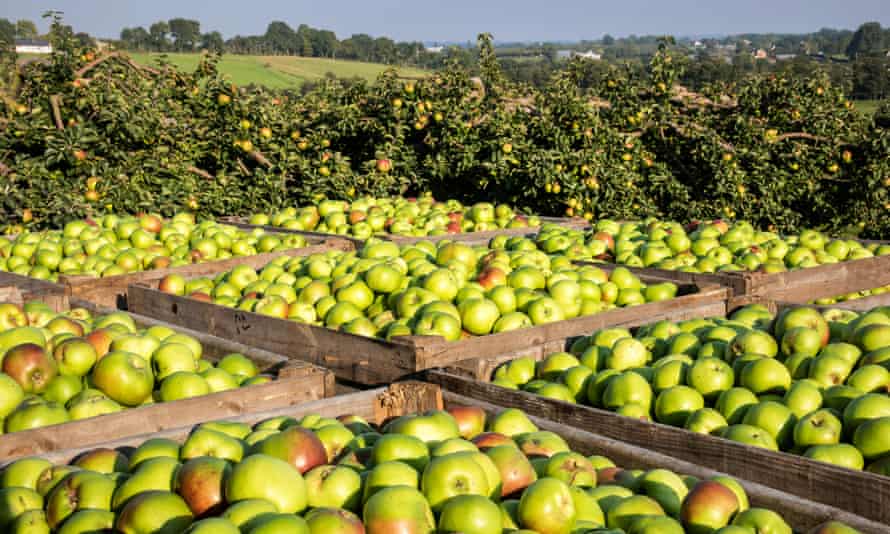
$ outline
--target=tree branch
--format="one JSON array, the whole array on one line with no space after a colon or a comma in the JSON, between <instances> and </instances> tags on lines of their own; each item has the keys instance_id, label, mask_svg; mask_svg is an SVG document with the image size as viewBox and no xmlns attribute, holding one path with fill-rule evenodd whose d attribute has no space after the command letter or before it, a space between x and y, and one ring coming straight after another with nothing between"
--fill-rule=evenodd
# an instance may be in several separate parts
<instances>
[{"instance_id":1,"label":"tree branch","mask_svg":"<svg viewBox=\"0 0 890 534\"><path fill-rule=\"evenodd\" d=\"M215 180L215 177L208 172L195 166L188 166L187 170L204 178L208 180Z\"/></svg>"},{"instance_id":2,"label":"tree branch","mask_svg":"<svg viewBox=\"0 0 890 534\"><path fill-rule=\"evenodd\" d=\"M64 129L64 123L62 119L60 106L61 96L57 94L51 95L49 99L51 106L56 127L59 131Z\"/></svg>"}]
</instances>

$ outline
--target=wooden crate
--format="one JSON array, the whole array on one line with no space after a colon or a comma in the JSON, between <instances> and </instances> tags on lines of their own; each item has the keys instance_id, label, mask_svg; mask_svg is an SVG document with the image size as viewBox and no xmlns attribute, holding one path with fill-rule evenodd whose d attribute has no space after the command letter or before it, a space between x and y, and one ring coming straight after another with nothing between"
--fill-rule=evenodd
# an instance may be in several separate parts
<instances>
[{"instance_id":1,"label":"wooden crate","mask_svg":"<svg viewBox=\"0 0 890 534\"><path fill-rule=\"evenodd\" d=\"M314 362L334 371L338 377L364 384L383 384L425 369L449 366L456 366L477 377L480 358L512 359L520 355L540 355L564 349L574 338L608 326L635 326L661 319L677 320L705 315L723 315L726 311L727 289L714 286L679 285L678 297L671 300L615 309L597 314L519 330L449 342L438 336L408 336L395 338L390 341L349 334L325 328L267 316L161 292L157 288L157 283L141 283L130 287L128 291L130 309L135 312L229 339L233 339L278 353ZM665 280L655 276L642 276L643 281L657 283ZM607 271L615 266L603 266Z\"/></svg>"},{"instance_id":2,"label":"wooden crate","mask_svg":"<svg viewBox=\"0 0 890 534\"><path fill-rule=\"evenodd\" d=\"M433 384L417 382L402 382L383 388L360 392L275 410L229 417L224 420L252 424L272 417L285 416L297 418L310 414L332 417L349 414L358 415L373 423L380 424L393 417L431 410L461 406L480 406L491 415L505 409L494 400L467 396L457 391L444 390ZM682 474L705 478L715 476L726 472L686 461L568 424L533 416L531 420L543 430L555 432L564 438L572 449L584 454L606 455L622 467L640 469L666 468ZM886 526L831 506L800 498L754 482L741 479L752 505L770 508L780 514L798 531L806 531L826 521L835 520L842 521L866 534L887 533ZM101 447L125 450L137 446L148 438L166 438L181 442L190 434L191 426L102 443ZM94 447L81 447L40 455L55 463L68 463Z\"/></svg>"},{"instance_id":3,"label":"wooden crate","mask_svg":"<svg viewBox=\"0 0 890 534\"><path fill-rule=\"evenodd\" d=\"M0 435L0 458L7 459L48 452L68 447L72 443L88 445L139 434L157 432L214 418L284 407L335 395L334 375L330 372L313 364L289 359L278 354L165 323L155 319L131 314L139 327L166 326L193 337L202 343L205 359L216 361L228 354L240 352L256 363L262 371L276 375L276 379L267 383L193 398L128 409L116 413L24 431ZM115 310L99 308L89 302L72 300L71 307L85 307L95 313L109 313Z\"/></svg>"},{"instance_id":4,"label":"wooden crate","mask_svg":"<svg viewBox=\"0 0 890 534\"><path fill-rule=\"evenodd\" d=\"M540 227L525 227L523 228L501 228L483 231L431 236L408 236L384 233L376 236L402 245L416 243L424 240L434 242L446 240L484 244L498 235L517 236L536 235ZM360 247L364 246L365 240L346 235L323 233L313 231L297 230L291 230L269 225L255 225L248 223L246 217L223 217L218 222L249 230L259 228L268 232L295 233L309 237L324 238L335 237L348 240ZM583 229L589 226L589 222L582 218L571 218L545 217L540 217L542 223L549 223L573 229Z\"/></svg>"},{"instance_id":5,"label":"wooden crate","mask_svg":"<svg viewBox=\"0 0 890 534\"><path fill-rule=\"evenodd\" d=\"M32 301L42 301L56 311L60 311L67 308L68 296L65 286L51 282L19 275L12 273L0 271L0 301L9 301L17 303Z\"/></svg>"},{"instance_id":6,"label":"wooden crate","mask_svg":"<svg viewBox=\"0 0 890 534\"><path fill-rule=\"evenodd\" d=\"M167 275L176 274L189 278L198 276L213 275L229 270L238 265L246 264L259 267L282 255L301 256L326 252L330 250L354 250L354 246L350 241L328 237L324 239L310 237L306 247L276 252L264 253L252 256L236 257L220 260L163 269L156 269L100 278L82 275L59 275L59 283L37 281L56 286L72 298L84 299L103 306L127 309L127 287L132 284L143 282L158 282ZM23 284L27 287L36 279L7 273L0 273L0 286L7 285L3 280L10 280L15 285Z\"/></svg>"},{"instance_id":7,"label":"wooden crate","mask_svg":"<svg viewBox=\"0 0 890 534\"><path fill-rule=\"evenodd\" d=\"M454 368L427 371L422 375L423 379L458 393L506 406L519 408L529 413L611 437L718 470L812 500L837 506L859 515L890 524L890 478L862 471L855 471L784 452L774 452L713 436L694 433L685 429L627 417L595 407L567 403L520 391L511 390L488 383L495 369L513 358L492 358L476 362L480 371L474 376ZM745 304L764 304L774 313L802 305L795 303L781 303L758 297L747 298ZM823 310L842 306L812 306Z\"/></svg>"},{"instance_id":8,"label":"wooden crate","mask_svg":"<svg viewBox=\"0 0 890 534\"><path fill-rule=\"evenodd\" d=\"M801 302L869 289L890 284L890 255L886 255L778 273L738 271L711 273L694 273L653 268L628 268L639 275L648 273L681 282L720 285L732 289L731 304L735 303L734 298L740 303L745 303L745 298L762 297L778 301ZM590 262L594 265L603 264Z\"/></svg>"}]
</instances>

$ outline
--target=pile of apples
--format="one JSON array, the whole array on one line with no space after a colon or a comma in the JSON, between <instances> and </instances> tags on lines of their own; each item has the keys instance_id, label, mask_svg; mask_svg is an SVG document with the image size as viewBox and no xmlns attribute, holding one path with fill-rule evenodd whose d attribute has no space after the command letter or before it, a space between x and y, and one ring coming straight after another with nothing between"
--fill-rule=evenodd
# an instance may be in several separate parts
<instances>
[{"instance_id":1,"label":"pile of apples","mask_svg":"<svg viewBox=\"0 0 890 534\"><path fill-rule=\"evenodd\" d=\"M880 295L890 292L890 285L888 285L840 295L834 297L822 298L813 300L812 303L818 305L832 305L837 303Z\"/></svg>"},{"instance_id":2,"label":"pile of apples","mask_svg":"<svg viewBox=\"0 0 890 534\"><path fill-rule=\"evenodd\" d=\"M616 268L611 274L595 266L576 267L566 256L551 256L537 249L534 242L522 236L492 240L492 247L473 247L458 242L422 243L400 246L390 242L369 242L358 252L335 251L303 257L280 257L257 272L249 266L239 266L214 278L187 279L171 274L160 281L159 290L276 317L290 319L365 336L388 338L406 335L437 335L449 340L509 331L596 313L613 308L671 299L676 295L677 285L670 283L646 285L625 267Z\"/></svg>"},{"instance_id":3,"label":"pile of apples","mask_svg":"<svg viewBox=\"0 0 890 534\"><path fill-rule=\"evenodd\" d=\"M774 232L758 231L749 223L741 221L731 223L721 220L706 222L697 221L685 226L679 223L654 220L639 222L618 222L611 220L600 220L585 234L565 229L558 242L555 235L540 236L538 240L551 240L549 247L554 250L573 250L572 254L637 267L652 267L693 272L746 271L778 272L890 254L890 245L864 244L856 240L830 239L816 230L802 230L799 235L780 235Z\"/></svg>"},{"instance_id":4,"label":"pile of apples","mask_svg":"<svg viewBox=\"0 0 890 534\"><path fill-rule=\"evenodd\" d=\"M823 462L890 475L890 313L890 306L859 314L845 309L820 311L809 307L790 308L774 318L763 306L753 305L739 309L728 319L694 319L676 323L663 321L639 328L634 335L625 328L608 328L576 341L569 352L551 354L538 363L530 358L516 359L496 369L493 382L504 387L529 391L551 398L608 409L627 416L651 420L760 447L797 453Z\"/></svg>"},{"instance_id":5,"label":"pile of apples","mask_svg":"<svg viewBox=\"0 0 890 534\"><path fill-rule=\"evenodd\" d=\"M165 221L157 215L143 215L131 217L107 215L96 220L80 220L69 222L62 230L20 234L10 239L0 239L0 270L36 278L55 281L60 274L71 275L111 276L146 270L181 266L196 263L303 247L307 243L302 235L267 233L259 229L246 232L235 227L208 221L196 223L192 214L180 213Z\"/></svg>"},{"instance_id":6,"label":"pile of apples","mask_svg":"<svg viewBox=\"0 0 890 534\"><path fill-rule=\"evenodd\" d=\"M43 303L29 302L22 307L9 303L0 303L0 418L3 432L8 433L93 417L153 403L178 400L266 382L272 377L260 374L254 362L239 353L225 356L215 366L203 357L203 346L196 339L163 326L139 329L129 314L119 312L93 317L88 310L76 308L64 313L55 313Z\"/></svg>"},{"instance_id":7,"label":"pile of apples","mask_svg":"<svg viewBox=\"0 0 890 534\"><path fill-rule=\"evenodd\" d=\"M448 410L401 416L378 429L356 415L333 419L310 414L299 420L281 416L251 426L232 422L210 422L196 427L183 443L161 438L147 440L129 453L102 447L85 453L69 465L54 465L40 458L25 458L9 464L0 474L0 529L13 534L28 532L154 534L502 534L507 532L549 534L600 532L639 534L694 534L703 532L792 534L792 529L780 515L770 509L751 507L743 486L727 475L701 480L664 469L640 470L622 469L602 455L586 456L572 450L559 434L539 430L520 410L506 409L489 420L479 407L458 407ZM842 524L833 521L814 528L813 534L857 532Z\"/></svg>"},{"instance_id":8,"label":"pile of apples","mask_svg":"<svg viewBox=\"0 0 890 534\"><path fill-rule=\"evenodd\" d=\"M351 202L332 200L322 200L316 205L287 208L272 214L254 214L249 219L250 224L269 225L294 230L301 230L346 235L361 239L368 239L374 235L385 234L408 236L431 236L493 230L504 228L520 228L541 226L539 217L516 214L513 208L505 204L477 203L471 206L465 206L456 200L436 201L429 195L418 198L382 198L364 197Z\"/></svg>"}]
</instances>

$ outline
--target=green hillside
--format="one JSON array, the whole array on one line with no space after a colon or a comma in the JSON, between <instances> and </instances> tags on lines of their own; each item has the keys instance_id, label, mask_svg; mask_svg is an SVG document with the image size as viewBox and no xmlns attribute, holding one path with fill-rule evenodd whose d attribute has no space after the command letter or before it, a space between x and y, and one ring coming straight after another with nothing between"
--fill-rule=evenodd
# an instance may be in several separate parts
<instances>
[{"instance_id":1,"label":"green hillside","mask_svg":"<svg viewBox=\"0 0 890 534\"><path fill-rule=\"evenodd\" d=\"M220 62L220 71L231 78L234 83L241 85L253 83L275 88L299 87L306 81L319 80L330 72L339 78L360 77L371 81L387 69L388 65L322 58L309 58L289 56L251 56L230 54L223 56ZM166 54L166 60L182 69L189 70L194 69L200 60L200 54L172 54ZM164 55L156 53L133 53L132 57L138 62L148 65L153 65ZM422 70L409 68L398 68L398 73L408 76L422 76L427 73Z\"/></svg>"}]
</instances>

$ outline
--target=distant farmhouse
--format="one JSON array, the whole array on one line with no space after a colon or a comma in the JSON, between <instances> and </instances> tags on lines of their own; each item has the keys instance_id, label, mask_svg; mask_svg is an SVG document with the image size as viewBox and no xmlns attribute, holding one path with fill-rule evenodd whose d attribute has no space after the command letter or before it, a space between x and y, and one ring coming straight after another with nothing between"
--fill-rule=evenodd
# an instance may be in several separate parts
<instances>
[{"instance_id":1,"label":"distant farmhouse","mask_svg":"<svg viewBox=\"0 0 890 534\"><path fill-rule=\"evenodd\" d=\"M583 52L579 52L575 50L557 50L557 58L564 59L574 57L578 57L586 59L595 60L601 60L603 54L590 50Z\"/></svg>"},{"instance_id":2,"label":"distant farmhouse","mask_svg":"<svg viewBox=\"0 0 890 534\"><path fill-rule=\"evenodd\" d=\"M36 39L16 39L14 42L16 53L23 54L48 54L52 53L52 46L49 41Z\"/></svg>"}]
</instances>

